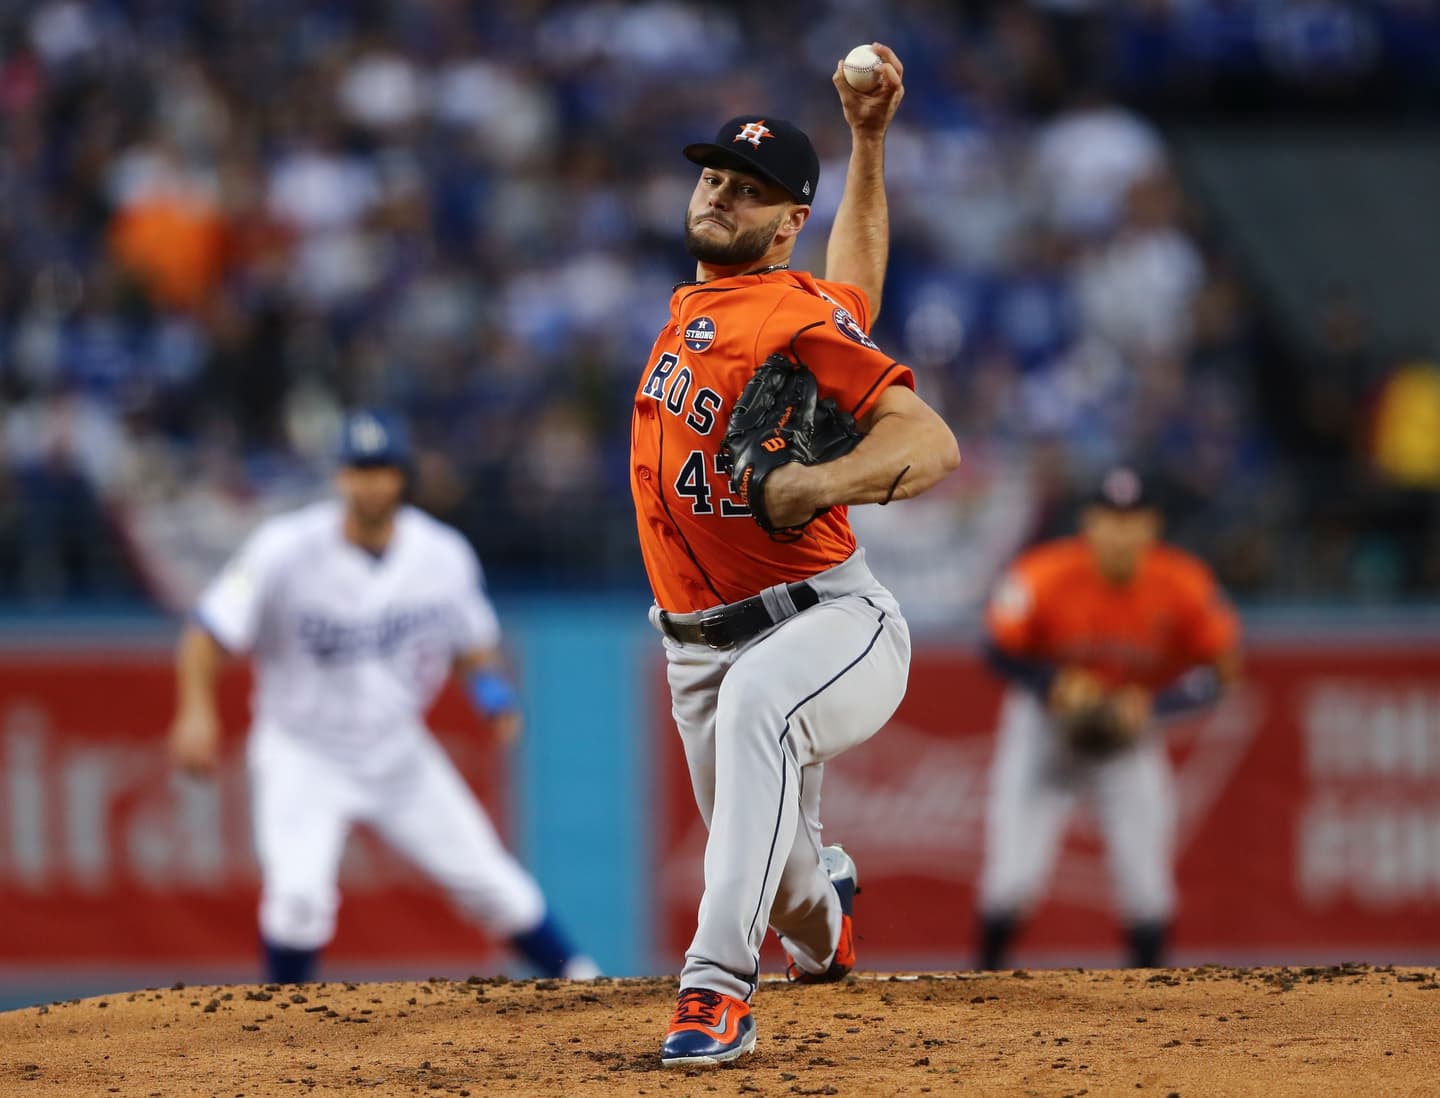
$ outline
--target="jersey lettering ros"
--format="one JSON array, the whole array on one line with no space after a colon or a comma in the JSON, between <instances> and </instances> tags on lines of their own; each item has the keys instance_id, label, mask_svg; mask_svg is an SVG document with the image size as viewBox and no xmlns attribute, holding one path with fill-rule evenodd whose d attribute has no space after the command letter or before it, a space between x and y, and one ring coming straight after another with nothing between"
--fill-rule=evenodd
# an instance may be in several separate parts
<instances>
[{"instance_id":1,"label":"jersey lettering ros","mask_svg":"<svg viewBox=\"0 0 1440 1098\"><path fill-rule=\"evenodd\" d=\"M1012 655L1086 669L1111 686L1138 685L1154 691L1193 666L1213 662L1239 643L1239 623L1206 565L1187 553L1167 545L1155 545L1144 555L1132 583L1117 587L1100 574L1087 542L1076 536L1041 545L1017 560L997 589L987 609L987 625L995 644Z\"/></svg>"},{"instance_id":2,"label":"jersey lettering ros","mask_svg":"<svg viewBox=\"0 0 1440 1098\"><path fill-rule=\"evenodd\" d=\"M868 307L863 293L853 286L817 280L803 272L779 271L682 286L672 295L670 321L656 341L636 395L632 424L631 479L643 558L657 603L670 612L685 613L743 599L775 584L799 580L845 561L856 549L846 508L838 507L808 525L799 541L773 542L729 490L728 476L718 466L718 455L733 404L758 366L777 350L798 357L817 377L821 398L833 397L841 408L861 418L889 384L914 385L911 370L880 351L867 335Z\"/></svg>"},{"instance_id":3,"label":"jersey lettering ros","mask_svg":"<svg viewBox=\"0 0 1440 1098\"><path fill-rule=\"evenodd\" d=\"M253 705L256 726L277 727L336 758L371 765L409 749L422 731L423 714L445 682L456 653L494 647L500 638L497 618L483 592L480 566L470 546L457 532L408 506L397 512L394 540L379 559L344 539L342 505L325 501L264 522L203 594L195 610L200 623L229 651L252 653L256 680Z\"/></svg>"}]
</instances>

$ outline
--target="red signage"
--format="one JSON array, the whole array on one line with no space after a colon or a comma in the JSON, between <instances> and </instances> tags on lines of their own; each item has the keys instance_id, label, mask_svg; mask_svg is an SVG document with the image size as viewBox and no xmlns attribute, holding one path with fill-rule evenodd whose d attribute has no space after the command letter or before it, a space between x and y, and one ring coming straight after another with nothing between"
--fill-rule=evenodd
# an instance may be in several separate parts
<instances>
[{"instance_id":1,"label":"red signage","mask_svg":"<svg viewBox=\"0 0 1440 1098\"><path fill-rule=\"evenodd\" d=\"M4 656L0 666L0 966L12 972L29 969L48 977L97 965L249 966L256 959L258 882L251 844L243 749L249 677L237 667L222 679L221 698L228 738L221 772L213 782L182 778L171 771L164 749L174 690L168 653L123 656L109 651L98 655ZM492 949L427 880L363 831L349 846L342 869L339 928L327 959L381 965L488 957ZM458 693L444 695L430 721L465 776L494 809L500 758L484 728Z\"/></svg>"},{"instance_id":2,"label":"red signage","mask_svg":"<svg viewBox=\"0 0 1440 1098\"><path fill-rule=\"evenodd\" d=\"M1167 733L1178 781L1180 910L1174 952L1185 961L1432 958L1440 953L1440 637L1414 642L1355 640L1346 648L1298 641L1251 646L1245 682L1211 713L1172 726ZM867 966L968 968L974 949L974 889L981 865L986 786L1002 687L969 650L921 650L915 656L906 700L891 723L869 742L825 767L822 809L826 840L843 842L858 860L863 891L858 914ZM1094 821L1080 810L1043 901L1019 944L1015 960L1026 963L1122 963L1109 876ZM667 703L656 706L666 799L657 878L667 963L675 963L693 934L705 833L695 810Z\"/></svg>"}]
</instances>

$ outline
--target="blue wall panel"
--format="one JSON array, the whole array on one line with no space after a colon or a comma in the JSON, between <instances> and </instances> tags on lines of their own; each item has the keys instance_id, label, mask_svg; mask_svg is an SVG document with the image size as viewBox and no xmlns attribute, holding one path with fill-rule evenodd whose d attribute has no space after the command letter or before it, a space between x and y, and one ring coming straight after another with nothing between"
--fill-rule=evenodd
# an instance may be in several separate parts
<instances>
[{"instance_id":1,"label":"blue wall panel","mask_svg":"<svg viewBox=\"0 0 1440 1098\"><path fill-rule=\"evenodd\" d=\"M526 731L516 750L516 835L522 861L537 875L557 916L607 973L624 976L647 971L650 935L648 806L651 802L647 704L642 662L653 658L658 644L645 619L646 602L631 598L623 600L545 600L501 605L500 610L525 697Z\"/></svg>"}]
</instances>

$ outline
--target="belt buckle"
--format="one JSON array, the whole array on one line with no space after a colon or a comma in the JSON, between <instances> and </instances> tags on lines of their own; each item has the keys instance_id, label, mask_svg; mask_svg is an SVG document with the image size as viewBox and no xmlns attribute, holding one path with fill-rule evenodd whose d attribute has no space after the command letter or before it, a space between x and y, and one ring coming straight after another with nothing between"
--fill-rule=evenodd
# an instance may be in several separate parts
<instances>
[{"instance_id":1,"label":"belt buckle","mask_svg":"<svg viewBox=\"0 0 1440 1098\"><path fill-rule=\"evenodd\" d=\"M713 650L722 650L732 646L730 642L718 643L708 636L710 626L720 626L726 618L722 612L711 612L702 615L699 620L698 627L702 641Z\"/></svg>"}]
</instances>

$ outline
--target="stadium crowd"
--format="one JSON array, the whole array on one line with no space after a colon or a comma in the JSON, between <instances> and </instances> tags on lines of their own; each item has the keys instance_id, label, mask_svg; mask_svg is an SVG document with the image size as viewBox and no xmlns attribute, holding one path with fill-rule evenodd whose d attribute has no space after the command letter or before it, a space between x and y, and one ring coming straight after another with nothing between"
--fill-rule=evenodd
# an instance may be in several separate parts
<instances>
[{"instance_id":1,"label":"stadium crowd","mask_svg":"<svg viewBox=\"0 0 1440 1098\"><path fill-rule=\"evenodd\" d=\"M147 598L174 604L256 516L317 491L340 410L358 402L401 408L415 426L417 501L464 529L499 582L628 583L639 578L625 467L632 390L673 282L688 276L680 219L693 178L677 149L731 113L771 105L813 132L824 165L806 259L817 265L848 149L828 76L849 46L878 35L905 58L907 95L888 147L893 249L879 342L910 362L957 431L968 463L950 502L963 513L1019 467L1029 486L1023 538L1058 527L1072 489L1116 457L1142 461L1169 485L1174 534L1209 558L1240 597L1393 599L1440 588L1439 470L1424 467L1397 488L1401 517L1365 506L1389 466L1374 459L1373 398L1396 365L1343 296L1326 306L1327 350L1292 400L1265 400L1263 369L1276 339L1246 280L1184 190L1155 119L1240 110L1323 112L1372 106L1434 118L1440 58L1440 4L1431 0L1139 0L1126 4L901 0L885 9L835 0L819 9L697 0L475 4L454 0L46 0L0 14L0 600Z\"/></svg>"}]
</instances>

